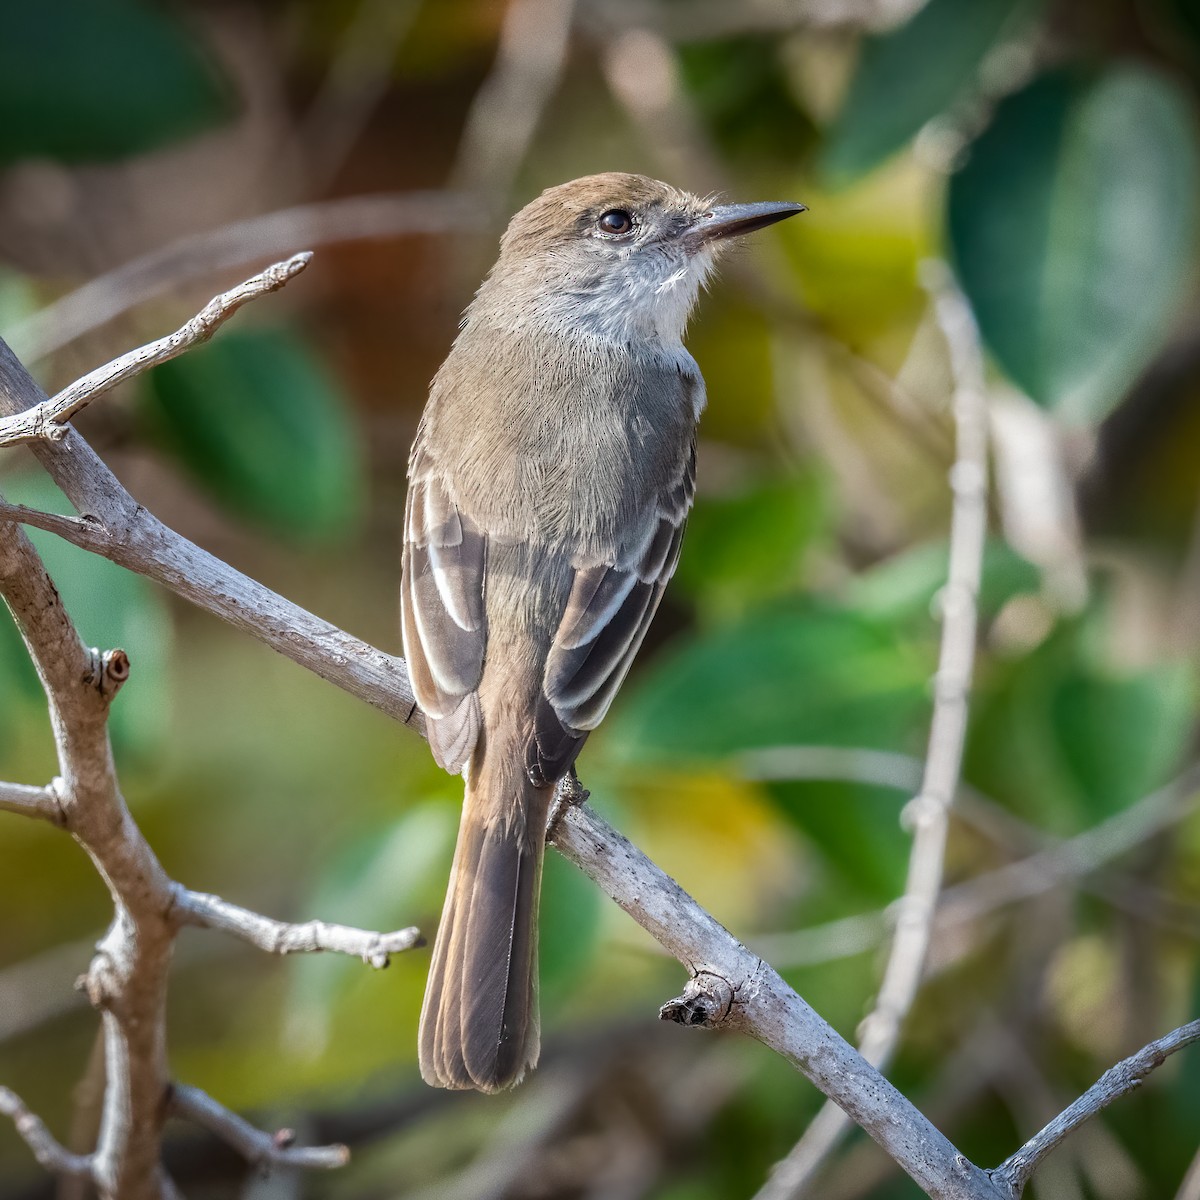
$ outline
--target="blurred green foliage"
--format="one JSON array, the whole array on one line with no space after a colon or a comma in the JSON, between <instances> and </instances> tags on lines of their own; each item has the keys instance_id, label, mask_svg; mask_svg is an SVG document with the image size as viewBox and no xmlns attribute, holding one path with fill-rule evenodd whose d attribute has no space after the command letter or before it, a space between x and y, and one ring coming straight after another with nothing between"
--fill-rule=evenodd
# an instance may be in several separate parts
<instances>
[{"instance_id":1,"label":"blurred green foliage","mask_svg":"<svg viewBox=\"0 0 1200 1200\"><path fill-rule=\"evenodd\" d=\"M740 198L797 197L812 210L751 245L704 299L689 342L708 380L697 501L679 571L634 674L579 764L596 803L735 933L763 950L838 1030L851 1037L879 983L887 909L903 885L911 839L902 819L928 737L947 561L953 433L948 355L919 281L922 258L950 260L978 320L994 391L1046 422L1059 474L1044 480L1029 446L999 444L961 808L947 850L947 885L977 901L1014 860L1128 812L1179 772L1197 750L1200 605L1195 226L1200 48L1193 6L1183 0L931 0L891 29L846 12L833 29L724 6L662 0L637 17L588 3L562 77L498 211L584 170L637 169ZM179 942L169 1032L173 1069L232 1105L355 1147L350 1168L296 1185L317 1200L479 1193L513 1170L502 1196L610 1194L688 1200L750 1196L819 1107L814 1089L757 1044L689 1036L653 1024L654 1006L678 990L682 973L585 879L552 855L544 879L541 953L546 1064L509 1099L432 1095L415 1080L414 1038L427 958L417 950L378 974L353 961L314 957L280 963L197 931ZM491 68L506 8L490 2L149 4L131 0L0 6L0 333L61 293L167 241L261 212L346 194L443 186L465 118ZM209 549L318 614L394 652L403 463L428 382L495 244L464 229L444 238L322 247L306 276L78 422L139 500ZM113 734L124 791L169 872L278 917L435 928L462 786L435 769L423 744L298 668L105 562L33 534L85 640L130 651L134 676L114 705ZM1195 1014L1200 1003L1200 819L1185 793L1167 830L938 931L932 963L892 1075L968 1155L995 1164L1121 1055ZM4 816L0 879L0 1075L64 1133L95 1026L70 987L110 912L90 865L60 833ZM1193 1048L1056 1157L1030 1189L1034 1197L1172 1197L1194 1151L1200 1064ZM252 264L188 276L38 367L47 388L178 324ZM0 778L41 783L56 771L44 701L12 625L0 620ZM916 1191L856 1136L826 1172L822 1197L912 1197ZM245 1172L207 1149L176 1175L190 1200L239 1196ZM19 450L2 452L0 486L8 498L61 512L64 501ZM0 1124L0 1200L50 1195L22 1145ZM838 764L760 783L748 756L773 747ZM631 53L643 108L609 85ZM889 773L854 767L854 751L882 754ZM1084 583L1076 595L1059 585L1072 554Z\"/></svg>"},{"instance_id":2,"label":"blurred green foliage","mask_svg":"<svg viewBox=\"0 0 1200 1200\"><path fill-rule=\"evenodd\" d=\"M210 54L183 23L150 0L42 0L34 5L15 2L0 5L0 163L9 164L37 156L69 162L84 162L117 158L165 144L227 120L233 109L232 93Z\"/></svg>"},{"instance_id":3,"label":"blurred green foliage","mask_svg":"<svg viewBox=\"0 0 1200 1200\"><path fill-rule=\"evenodd\" d=\"M1031 398L1079 424L1103 418L1121 398L1171 332L1171 320L1192 273L1190 255L1196 230L1197 163L1195 117L1186 94L1163 75L1140 67L1116 66L1098 74L1061 71L1042 76L1002 103L950 187L948 221L955 262L991 349L1010 376Z\"/></svg>"},{"instance_id":4,"label":"blurred green foliage","mask_svg":"<svg viewBox=\"0 0 1200 1200\"><path fill-rule=\"evenodd\" d=\"M160 365L146 375L145 408L148 421L201 486L223 505L277 533L308 541L343 536L361 514L364 472L346 403L335 384L301 339L280 330L230 331L218 341Z\"/></svg>"}]
</instances>

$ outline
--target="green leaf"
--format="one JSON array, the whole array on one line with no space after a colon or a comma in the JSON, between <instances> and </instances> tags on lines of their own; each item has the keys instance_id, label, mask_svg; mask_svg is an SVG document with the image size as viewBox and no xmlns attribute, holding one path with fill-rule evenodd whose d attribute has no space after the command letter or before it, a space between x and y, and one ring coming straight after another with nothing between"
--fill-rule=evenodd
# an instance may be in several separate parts
<instances>
[{"instance_id":1,"label":"green leaf","mask_svg":"<svg viewBox=\"0 0 1200 1200\"><path fill-rule=\"evenodd\" d=\"M568 995L590 963L599 940L603 899L595 885L582 872L557 854L549 853L544 863L539 918L539 973L543 1004L551 1010Z\"/></svg>"},{"instance_id":2,"label":"green leaf","mask_svg":"<svg viewBox=\"0 0 1200 1200\"><path fill-rule=\"evenodd\" d=\"M1167 664L1160 667L1126 675L1088 671L1064 678L1051 697L1052 731L1057 740L1064 765L1078 791L1081 805L1094 819L1113 815L1165 782L1171 772L1179 767L1195 719L1195 689L1190 670L1185 664Z\"/></svg>"},{"instance_id":3,"label":"green leaf","mask_svg":"<svg viewBox=\"0 0 1200 1200\"><path fill-rule=\"evenodd\" d=\"M972 82L984 57L1024 0L931 0L897 30L864 39L857 68L841 111L828 133L819 165L833 186L843 186L862 176L904 146L925 124L952 104Z\"/></svg>"},{"instance_id":4,"label":"green leaf","mask_svg":"<svg viewBox=\"0 0 1200 1200\"><path fill-rule=\"evenodd\" d=\"M797 159L815 131L794 99L780 53L779 38L751 35L716 40L684 41L677 49L682 80L717 144L731 157L754 159L773 165Z\"/></svg>"},{"instance_id":5,"label":"green leaf","mask_svg":"<svg viewBox=\"0 0 1200 1200\"><path fill-rule=\"evenodd\" d=\"M676 578L677 584L700 599L726 607L775 596L798 584L806 552L826 526L827 507L821 482L815 474L806 474L752 488L738 495L716 498L700 496L691 515Z\"/></svg>"},{"instance_id":6,"label":"green leaf","mask_svg":"<svg viewBox=\"0 0 1200 1200\"><path fill-rule=\"evenodd\" d=\"M930 634L937 632L931 615L936 594L947 584L949 549L945 539L920 544L904 550L854 578L848 588L850 601L857 611L874 620L890 622L923 622ZM1040 586L1040 575L1037 568L1019 555L1005 542L990 538L985 547L978 599L979 611L985 618L996 613L1011 599L1020 594L1036 593Z\"/></svg>"},{"instance_id":7,"label":"green leaf","mask_svg":"<svg viewBox=\"0 0 1200 1200\"><path fill-rule=\"evenodd\" d=\"M933 664L901 643L887 628L853 614L804 604L758 613L688 644L679 653L663 655L626 693L611 720L617 752L631 762L710 761L754 747L800 743L906 749L927 705L926 685Z\"/></svg>"},{"instance_id":8,"label":"green leaf","mask_svg":"<svg viewBox=\"0 0 1200 1200\"><path fill-rule=\"evenodd\" d=\"M1121 398L1168 334L1193 258L1198 173L1193 116L1187 97L1170 80L1148 68L1121 66L1097 75L1063 72L1050 73L1004 101L950 186L947 225L957 269L989 348L1008 375L1038 403L1075 422L1100 420Z\"/></svg>"},{"instance_id":9,"label":"green leaf","mask_svg":"<svg viewBox=\"0 0 1200 1200\"><path fill-rule=\"evenodd\" d=\"M156 367L146 378L147 414L160 426L165 441L203 487L223 506L276 532L309 541L327 540L344 532L361 513L363 474L351 409L317 359L298 338L282 330L261 330L225 332L216 342Z\"/></svg>"},{"instance_id":10,"label":"green leaf","mask_svg":"<svg viewBox=\"0 0 1200 1200\"><path fill-rule=\"evenodd\" d=\"M1064 625L1022 660L997 665L980 681L974 705L966 763L967 778L986 782L987 791L1038 826L1058 834L1072 834L1118 812L1164 783L1179 766L1198 712L1196 675L1188 663L1167 663L1135 671L1117 669L1096 650L1111 637L1101 605L1079 620Z\"/></svg>"},{"instance_id":11,"label":"green leaf","mask_svg":"<svg viewBox=\"0 0 1200 1200\"><path fill-rule=\"evenodd\" d=\"M836 874L836 884L830 891L840 902L839 916L859 910L863 904L888 903L902 890L912 838L901 826L900 813L909 795L904 790L840 781L773 782L768 789L776 805L819 851L825 865Z\"/></svg>"},{"instance_id":12,"label":"green leaf","mask_svg":"<svg viewBox=\"0 0 1200 1200\"><path fill-rule=\"evenodd\" d=\"M410 925L415 914L431 907L430 901L445 889L446 869L457 827L457 815L453 808L436 800L414 805L387 830L372 832L337 853L315 887L306 915L384 932ZM312 1057L320 1056L332 1035L339 1003L366 968L356 959L340 954L312 955L298 956L291 965L291 981L285 1010L284 1033L290 1045Z\"/></svg>"},{"instance_id":13,"label":"green leaf","mask_svg":"<svg viewBox=\"0 0 1200 1200\"><path fill-rule=\"evenodd\" d=\"M140 0L40 0L36 3L9 2L0 6L0 165L39 155L72 162L110 159L144 151L198 132L226 119L233 110L230 91L208 56L200 52L195 35L161 6Z\"/></svg>"},{"instance_id":14,"label":"green leaf","mask_svg":"<svg viewBox=\"0 0 1200 1200\"><path fill-rule=\"evenodd\" d=\"M920 750L926 731L929 708L927 685L934 663L906 646L889 629L854 614L805 604L754 614L740 622L692 642L676 655L665 655L629 691L612 717L614 758L642 766L671 762L687 764L726 758L757 746L847 746L911 752ZM804 833L855 896L873 901L894 893L903 875L909 837L900 829L898 792L885 788L835 782L774 783L767 791L782 813Z\"/></svg>"}]
</instances>

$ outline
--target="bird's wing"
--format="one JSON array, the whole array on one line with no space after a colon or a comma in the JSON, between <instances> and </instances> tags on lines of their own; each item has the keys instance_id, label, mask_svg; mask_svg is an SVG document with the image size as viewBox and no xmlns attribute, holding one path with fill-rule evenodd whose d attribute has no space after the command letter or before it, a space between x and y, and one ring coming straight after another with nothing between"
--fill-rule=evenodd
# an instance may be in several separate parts
<instances>
[{"instance_id":1,"label":"bird's wing","mask_svg":"<svg viewBox=\"0 0 1200 1200\"><path fill-rule=\"evenodd\" d=\"M631 538L610 563L577 563L567 604L547 658L542 695L534 723L534 737L528 748L527 769L535 782L551 783L567 772L588 733L602 721L628 671L677 564L684 528L694 495L695 448L693 443L677 480L660 492L656 504L649 508L637 536Z\"/></svg>"},{"instance_id":2,"label":"bird's wing","mask_svg":"<svg viewBox=\"0 0 1200 1200\"><path fill-rule=\"evenodd\" d=\"M429 468L420 431L411 454L406 504L401 601L404 645L415 697L428 718L429 741L436 760L446 770L458 773L470 758L481 725L477 691L482 675L486 638L484 595L487 553L487 535L454 504L438 474Z\"/></svg>"}]
</instances>

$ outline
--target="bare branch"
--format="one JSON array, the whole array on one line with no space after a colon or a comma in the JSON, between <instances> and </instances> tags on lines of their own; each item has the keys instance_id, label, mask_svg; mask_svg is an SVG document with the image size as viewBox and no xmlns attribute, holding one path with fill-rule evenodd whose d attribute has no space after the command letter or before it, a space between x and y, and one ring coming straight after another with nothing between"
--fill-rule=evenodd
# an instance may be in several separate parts
<instances>
[{"instance_id":1,"label":"bare branch","mask_svg":"<svg viewBox=\"0 0 1200 1200\"><path fill-rule=\"evenodd\" d=\"M649 0L596 0L580 8L588 30L601 37L615 28L645 27L675 42L716 40L747 33L782 33L807 27L821 28L862 27L876 29L897 25L920 8L923 0L758 0L754 3L731 4L724 0L696 0L683 7L653 3Z\"/></svg>"},{"instance_id":2,"label":"bare branch","mask_svg":"<svg viewBox=\"0 0 1200 1200\"><path fill-rule=\"evenodd\" d=\"M1052 844L1024 858L947 889L942 897L940 919L956 923L976 919L1000 906L1043 893L1066 879L1084 876L1189 816L1200 804L1200 764L1194 764L1175 779L1097 825L1069 839Z\"/></svg>"},{"instance_id":3,"label":"bare branch","mask_svg":"<svg viewBox=\"0 0 1200 1200\"><path fill-rule=\"evenodd\" d=\"M254 1161L304 1166L339 1166L345 1152L337 1147L297 1150L252 1128L200 1092L162 1083L162 1050L136 1044L129 1014L146 1021L146 1036L160 1038L165 968L171 941L181 922L223 929L271 949L336 948L371 958L396 947L361 931L315 924L289 926L184 889L167 880L127 814L112 775L104 730L107 696L96 657L80 646L55 597L43 597L68 661L55 661L39 615L20 591L41 567L26 539L11 521L0 521L0 590L16 591L16 610L54 703L61 688L83 686L94 708L86 733L105 750L95 811L64 800L65 818L113 883L117 917L88 973L89 993L105 1013L106 1057L112 1068L94 1174L104 1196L149 1196L166 1187L155 1159L131 1144L122 1115L145 1113L154 1151L164 1104L229 1141ZM693 1024L741 1029L788 1059L870 1133L934 1200L1001 1200L1008 1195L989 1175L968 1161L921 1113L830 1027L763 961L739 943L672 881L617 833L583 806L567 806L552 832L552 841L691 971L694 980L664 1015ZM82 515L78 520L9 510L161 582L391 714L420 729L404 664L340 632L225 566L162 525L134 502L76 432L68 429L61 442L35 441L33 449ZM963 546L976 536L984 475L955 467L956 522L939 691L924 784L914 812L925 847L915 910L905 968L915 990L929 937L928 916L938 889L946 809L956 788L973 633L974 597ZM0 342L0 401L9 413L41 400L39 389ZM106 815L112 826L103 837L88 821ZM960 467L971 462L960 423ZM307 651L294 647L316 629ZM410 945L410 930L391 935ZM79 782L64 771L70 789Z\"/></svg>"},{"instance_id":4,"label":"bare branch","mask_svg":"<svg viewBox=\"0 0 1200 1200\"><path fill-rule=\"evenodd\" d=\"M207 609L329 681L415 729L422 723L402 659L386 654L317 617L242 574L173 531L138 504L74 429L66 427L61 441L31 441L30 448L81 515L80 519L39 513L0 502L0 520L20 520L55 533L80 546L158 582L202 608ZM4 342L0 339L0 412L12 415L44 401L45 395Z\"/></svg>"},{"instance_id":5,"label":"bare branch","mask_svg":"<svg viewBox=\"0 0 1200 1200\"><path fill-rule=\"evenodd\" d=\"M1093 1086L1001 1165L989 1173L992 1179L1004 1189L1011 1200L1018 1198L1041 1160L1061 1143L1065 1137L1116 1100L1134 1090L1171 1055L1200 1040L1200 1019L1191 1022L1152 1042L1105 1072Z\"/></svg>"},{"instance_id":6,"label":"bare branch","mask_svg":"<svg viewBox=\"0 0 1200 1200\"><path fill-rule=\"evenodd\" d=\"M53 786L42 788L12 783L0 782L0 810L42 819L59 826L65 825L65 817Z\"/></svg>"},{"instance_id":7,"label":"bare branch","mask_svg":"<svg viewBox=\"0 0 1200 1200\"><path fill-rule=\"evenodd\" d=\"M388 933L380 933L316 920L295 924L273 920L212 895L193 891L175 884L173 914L182 924L226 932L270 953L284 955L292 953L330 951L360 958L369 965L380 969L388 967L391 955L425 944L418 929L414 927Z\"/></svg>"},{"instance_id":8,"label":"bare branch","mask_svg":"<svg viewBox=\"0 0 1200 1200\"><path fill-rule=\"evenodd\" d=\"M949 351L955 383L953 405L956 428L956 459L949 476L954 498L951 522L948 580L941 597L943 622L933 715L921 790L905 809L904 819L915 828L904 893L897 905L895 935L876 1002L860 1027L860 1051L870 1063L883 1069L894 1053L903 1023L914 1002L925 969L942 879L950 807L958 790L975 653L977 604L987 526L987 430L985 385L978 336L969 307L940 264L928 264L925 278ZM758 1200L776 1200L803 1195L850 1125L843 1112L827 1103L758 1194Z\"/></svg>"},{"instance_id":9,"label":"bare branch","mask_svg":"<svg viewBox=\"0 0 1200 1200\"><path fill-rule=\"evenodd\" d=\"M261 1131L239 1116L226 1108L198 1088L175 1084L170 1091L170 1109L173 1115L189 1121L230 1145L249 1163L261 1167L284 1166L303 1169L328 1170L344 1166L349 1159L349 1148L339 1144L315 1147L297 1147L292 1145L292 1131L282 1129L273 1135Z\"/></svg>"},{"instance_id":10,"label":"bare branch","mask_svg":"<svg viewBox=\"0 0 1200 1200\"><path fill-rule=\"evenodd\" d=\"M543 112L561 78L567 54L576 0L512 0L505 11L496 59L490 74L475 92L457 152L452 177L459 186L493 195L507 193L532 141Z\"/></svg>"},{"instance_id":11,"label":"bare branch","mask_svg":"<svg viewBox=\"0 0 1200 1200\"><path fill-rule=\"evenodd\" d=\"M75 381L52 398L0 421L0 446L8 446L44 438L59 440L64 436L66 423L92 401L121 383L210 339L219 327L246 303L280 289L306 267L313 256L307 250L273 265L234 288L219 295L174 333L125 354Z\"/></svg>"},{"instance_id":12,"label":"bare branch","mask_svg":"<svg viewBox=\"0 0 1200 1200\"><path fill-rule=\"evenodd\" d=\"M0 1114L12 1120L17 1133L29 1148L37 1162L45 1169L55 1175L91 1178L93 1163L92 1156L75 1154L69 1151L56 1140L39 1117L30 1111L16 1094L6 1087L0 1086Z\"/></svg>"},{"instance_id":13,"label":"bare branch","mask_svg":"<svg viewBox=\"0 0 1200 1200\"><path fill-rule=\"evenodd\" d=\"M995 1200L1000 1195L982 1171L969 1162L903 1095L830 1028L767 964L740 943L671 879L607 823L584 805L563 805L549 840L697 977L709 976L677 1002L693 1014L726 1027L743 1030L786 1058L859 1123L934 1200ZM720 1002L727 992L734 999L726 1007Z\"/></svg>"},{"instance_id":14,"label":"bare branch","mask_svg":"<svg viewBox=\"0 0 1200 1200\"><path fill-rule=\"evenodd\" d=\"M128 810L116 779L107 729L109 702L129 675L129 659L120 649L101 653L84 647L37 553L18 524L0 520L0 594L11 611L43 683L54 731L60 775L53 788L62 822L88 853L108 886L115 915L84 977L88 999L101 1012L106 1080L96 1151L90 1158L90 1176L103 1200L158 1200L170 1190L160 1167L160 1145L167 1093L165 1010L168 974L178 923L171 915L175 889ZM110 519L125 546L162 534L174 539L174 568L181 580L216 561L163 528L138 506L74 431L64 426L61 440L39 439L31 446L79 510L104 519L61 519L59 531L86 537ZM203 339L237 305L268 291L304 265L300 258L220 299L173 339L128 356L76 386L75 404L148 363ZM0 342L0 406L10 415L45 401L42 393ZM30 807L30 795L7 789L7 798ZM366 948L378 959L391 943ZM235 608L241 593L236 588L225 602Z\"/></svg>"},{"instance_id":15,"label":"bare branch","mask_svg":"<svg viewBox=\"0 0 1200 1200\"><path fill-rule=\"evenodd\" d=\"M483 206L468 195L445 192L417 192L348 197L282 209L179 239L92 280L24 320L9 332L12 344L29 362L45 357L135 307L197 280L268 258L295 253L300 248L362 240L445 233L453 230L479 228L483 222Z\"/></svg>"},{"instance_id":16,"label":"bare branch","mask_svg":"<svg viewBox=\"0 0 1200 1200\"><path fill-rule=\"evenodd\" d=\"M1173 780L1108 819L1068 839L1047 844L1032 853L942 891L935 916L935 933L978 920L1004 906L1034 897L1073 879L1083 879L1155 836L1185 820L1200 807L1200 764L1194 764ZM881 943L893 921L892 906L789 932L761 934L749 938L755 949L779 969L811 965L860 954ZM842 755L827 747L780 747L769 750L761 762L747 755L749 778L845 778L897 787L907 764L921 765L905 756L853 749ZM976 807L983 801L968 788L960 788L960 794L970 798L970 805L957 809L960 819L970 817L978 829L984 824Z\"/></svg>"}]
</instances>

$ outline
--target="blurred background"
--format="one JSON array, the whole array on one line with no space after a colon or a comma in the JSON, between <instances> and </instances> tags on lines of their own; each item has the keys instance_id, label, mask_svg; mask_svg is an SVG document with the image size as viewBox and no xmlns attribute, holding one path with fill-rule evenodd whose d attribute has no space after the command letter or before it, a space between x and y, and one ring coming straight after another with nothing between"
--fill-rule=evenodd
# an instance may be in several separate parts
<instances>
[{"instance_id":1,"label":"blurred background","mask_svg":"<svg viewBox=\"0 0 1200 1200\"><path fill-rule=\"evenodd\" d=\"M399 652L397 594L405 457L428 386L509 214L546 186L601 169L634 170L739 200L802 199L811 209L733 255L696 318L689 343L708 381L696 507L678 574L623 695L579 763L596 805L850 1038L874 996L910 848L900 811L917 788L931 711L954 447L949 357L921 280L926 259L951 263L978 319L988 357L994 488L967 759L930 971L891 1074L974 1161L995 1165L1121 1056L1200 1012L1200 784L1196 772L1200 622L1200 350L1196 239L1200 9L1195 0L229 0L10 0L0 6L0 330L48 389L179 325L214 293L300 248L317 252L301 279L238 315L213 342L89 408L78 424L134 494L172 526L289 598L380 647ZM259 1120L354 1148L343 1172L263 1181L193 1129L171 1127L167 1162L188 1198L333 1199L564 1197L712 1200L752 1196L819 1107L819 1093L757 1043L659 1026L656 1006L679 991L684 973L579 874L551 854L543 904L544 1067L510 1097L457 1096L424 1089L415 1073L415 1029L428 951L401 956L386 973L327 956L277 961L210 932L184 931L175 966L169 1036L175 1074ZM135 670L113 713L125 794L169 872L187 884L279 917L434 930L451 851L461 784L436 770L421 740L207 615L104 562L34 534L86 641L129 650ZM72 987L111 911L102 885L77 847L55 830L5 816L0 852L0 1078L81 1149L94 1119L93 1015ZM1199 1197L1200 1055L1194 1047L1068 1142L1034 1179L1040 1198ZM0 778L40 784L55 771L45 703L8 619L0 622ZM830 1163L815 1192L826 1200L918 1194L873 1144L856 1134ZM0 1122L0 1198L33 1200L54 1190ZM11 499L64 507L24 449L0 455L0 486Z\"/></svg>"}]
</instances>

